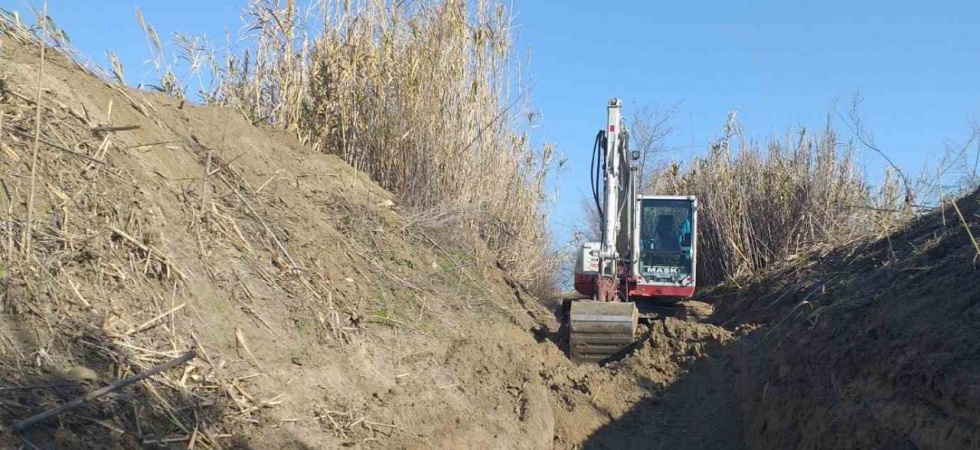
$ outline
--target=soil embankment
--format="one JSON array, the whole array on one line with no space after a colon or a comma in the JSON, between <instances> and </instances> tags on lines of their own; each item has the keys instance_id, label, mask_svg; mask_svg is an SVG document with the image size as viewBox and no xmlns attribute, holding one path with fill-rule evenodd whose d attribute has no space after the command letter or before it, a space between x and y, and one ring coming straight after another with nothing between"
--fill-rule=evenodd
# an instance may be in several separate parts
<instances>
[{"instance_id":1,"label":"soil embankment","mask_svg":"<svg viewBox=\"0 0 980 450\"><path fill-rule=\"evenodd\" d=\"M965 223L950 203L886 238L816 252L784 265L780 270L736 293L720 296L716 319L729 327L747 323L767 324L759 333L743 391L742 408L745 412L745 437L752 448L974 448L980 444L980 392L974 387L980 384L980 320L980 254L965 226L976 236L980 230L980 190L957 201Z\"/></svg>"},{"instance_id":2,"label":"soil embankment","mask_svg":"<svg viewBox=\"0 0 980 450\"><path fill-rule=\"evenodd\" d=\"M41 54L35 46L4 35L0 39L0 179L3 183L3 258L0 262L0 372L6 389L0 418L10 424L85 393L88 385L40 390L76 365L95 372L98 386L141 371L193 348L199 356L190 363L26 431L22 438L39 446L84 448L170 446L324 448L344 446L419 448L468 446L542 448L552 443L553 414L538 372L564 364L560 352L533 338L542 325L530 316L549 316L493 265L480 263L454 229L432 226L405 214L394 197L335 157L308 151L287 133L247 123L235 110L195 107L173 98L140 92L101 81L55 52L46 54L40 103L36 96ZM41 105L37 165L33 163L37 104Z\"/></svg>"}]
</instances>

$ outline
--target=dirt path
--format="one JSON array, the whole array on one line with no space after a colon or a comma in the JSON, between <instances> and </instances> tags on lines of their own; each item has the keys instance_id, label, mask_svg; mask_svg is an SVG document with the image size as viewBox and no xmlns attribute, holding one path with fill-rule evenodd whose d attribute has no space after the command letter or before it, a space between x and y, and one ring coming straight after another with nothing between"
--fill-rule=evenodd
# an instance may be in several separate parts
<instances>
[{"instance_id":1,"label":"dirt path","mask_svg":"<svg viewBox=\"0 0 980 450\"><path fill-rule=\"evenodd\" d=\"M565 408L556 408L556 435L565 448L617 449L624 448L737 449L746 448L738 393L742 356L741 346L735 334L721 327L696 321L668 318L653 322L645 332L645 340L633 353L622 360L601 368L580 366L567 376L567 382L551 386L557 403Z\"/></svg>"},{"instance_id":2,"label":"dirt path","mask_svg":"<svg viewBox=\"0 0 980 450\"><path fill-rule=\"evenodd\" d=\"M686 373L670 384L662 394L654 394L649 398L638 403L627 414L597 431L583 446L588 449L620 449L631 448L672 449L745 449L742 422L736 393L737 373L729 350L714 344L705 357L690 364Z\"/></svg>"}]
</instances>

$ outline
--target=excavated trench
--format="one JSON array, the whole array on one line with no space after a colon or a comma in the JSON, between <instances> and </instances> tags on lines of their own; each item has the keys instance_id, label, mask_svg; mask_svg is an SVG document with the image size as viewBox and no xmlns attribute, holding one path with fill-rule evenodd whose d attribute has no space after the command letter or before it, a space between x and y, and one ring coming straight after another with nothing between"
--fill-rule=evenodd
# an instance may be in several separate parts
<instances>
[{"instance_id":1,"label":"excavated trench","mask_svg":"<svg viewBox=\"0 0 980 450\"><path fill-rule=\"evenodd\" d=\"M715 309L699 319L702 323L671 319L653 323L649 340L629 357L575 379L570 387L589 394L586 404L606 413L608 421L581 438L584 448L974 448L980 444L980 360L976 341L980 336L980 253L972 239L980 225L980 190L956 201L963 217L947 206L922 217L883 240L868 240L838 248L821 248L780 265L767 276L731 286L709 289L699 297Z\"/></svg>"},{"instance_id":2,"label":"excavated trench","mask_svg":"<svg viewBox=\"0 0 980 450\"><path fill-rule=\"evenodd\" d=\"M556 419L556 448L744 448L741 413L738 406L738 374L741 366L740 339L748 337L705 322L711 315L711 305L691 301L670 309L674 313L645 323L635 344L617 359L602 365L582 364L544 377L558 406L554 412Z\"/></svg>"}]
</instances>

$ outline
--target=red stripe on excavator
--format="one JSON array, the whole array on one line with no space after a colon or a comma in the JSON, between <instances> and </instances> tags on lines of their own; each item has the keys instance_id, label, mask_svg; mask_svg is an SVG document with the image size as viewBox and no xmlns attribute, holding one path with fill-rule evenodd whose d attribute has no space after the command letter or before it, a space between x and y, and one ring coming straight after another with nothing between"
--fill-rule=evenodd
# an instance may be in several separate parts
<instances>
[{"instance_id":1,"label":"red stripe on excavator","mask_svg":"<svg viewBox=\"0 0 980 450\"><path fill-rule=\"evenodd\" d=\"M577 292L583 295L592 296L595 284L596 275L580 274L576 273L574 280L574 287Z\"/></svg>"},{"instance_id":2,"label":"red stripe on excavator","mask_svg":"<svg viewBox=\"0 0 980 450\"><path fill-rule=\"evenodd\" d=\"M632 298L633 296L642 297L674 297L689 298L694 296L695 291L695 287L664 286L652 285L632 285L629 294Z\"/></svg>"},{"instance_id":3,"label":"red stripe on excavator","mask_svg":"<svg viewBox=\"0 0 980 450\"><path fill-rule=\"evenodd\" d=\"M673 286L643 285L638 285L631 280L629 295L639 297L666 297L689 298L694 296L696 287L692 286L687 287ZM597 276L589 274L575 274L574 281L574 287L576 291L583 295L592 295L594 288Z\"/></svg>"}]
</instances>

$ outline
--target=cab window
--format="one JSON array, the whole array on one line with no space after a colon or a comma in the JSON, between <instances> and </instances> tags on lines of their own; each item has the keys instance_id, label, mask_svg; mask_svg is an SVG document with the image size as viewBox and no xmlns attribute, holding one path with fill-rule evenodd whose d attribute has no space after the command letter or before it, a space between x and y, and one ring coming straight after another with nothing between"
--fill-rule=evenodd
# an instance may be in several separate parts
<instances>
[{"instance_id":1,"label":"cab window","mask_svg":"<svg viewBox=\"0 0 980 450\"><path fill-rule=\"evenodd\" d=\"M691 219L692 213L691 202L682 200L642 199L641 231L640 236L643 250L676 251L689 250L691 243Z\"/></svg>"}]
</instances>

